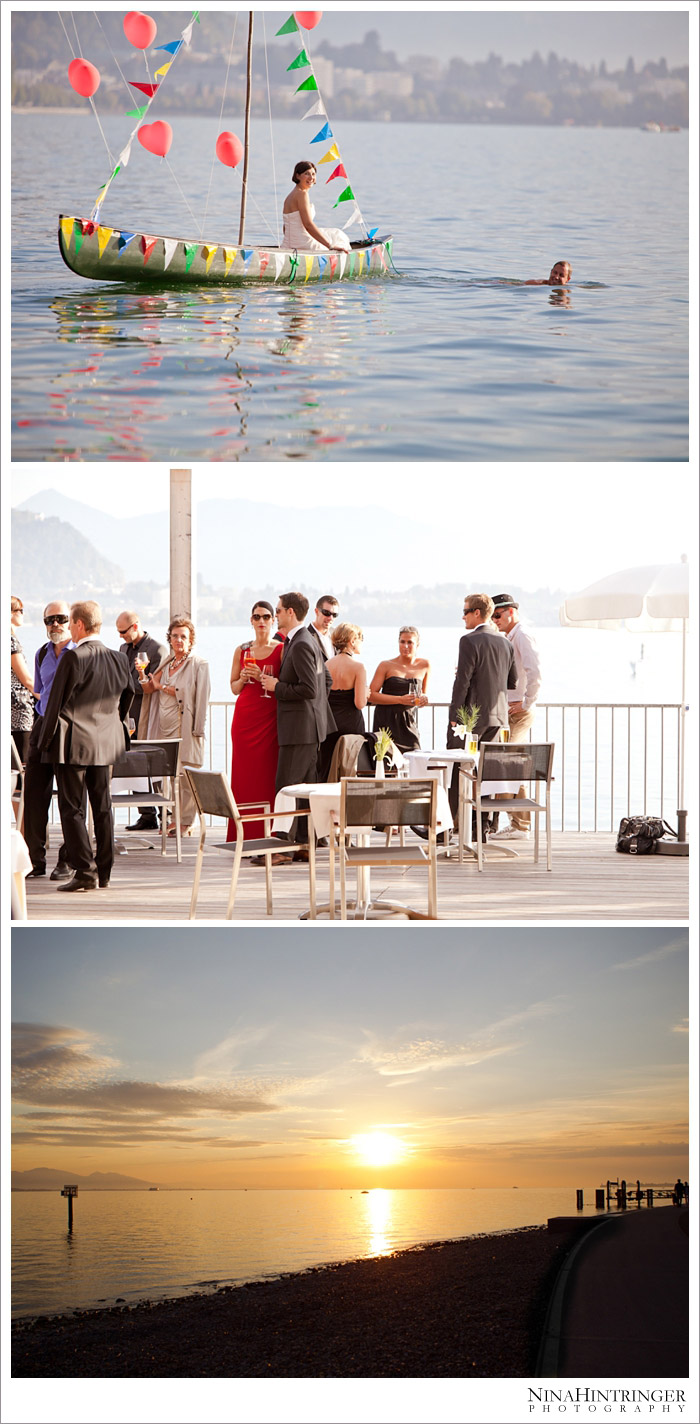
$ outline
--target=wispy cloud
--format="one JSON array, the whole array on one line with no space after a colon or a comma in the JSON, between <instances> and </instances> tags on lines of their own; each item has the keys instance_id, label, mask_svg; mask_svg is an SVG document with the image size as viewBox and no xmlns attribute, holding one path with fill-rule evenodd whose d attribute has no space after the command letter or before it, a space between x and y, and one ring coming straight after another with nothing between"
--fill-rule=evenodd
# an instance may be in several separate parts
<instances>
[{"instance_id":1,"label":"wispy cloud","mask_svg":"<svg viewBox=\"0 0 700 1424\"><path fill-rule=\"evenodd\" d=\"M681 952L688 953L688 939L686 935L656 949L630 959L618 962L610 966L608 973L623 970L632 970L640 968L647 964L662 961L674 954Z\"/></svg>"},{"instance_id":2,"label":"wispy cloud","mask_svg":"<svg viewBox=\"0 0 700 1424\"><path fill-rule=\"evenodd\" d=\"M689 1034L689 1019L687 1018L682 1019L676 1024L673 1025L672 1032L676 1033L685 1034Z\"/></svg>"},{"instance_id":3,"label":"wispy cloud","mask_svg":"<svg viewBox=\"0 0 700 1424\"><path fill-rule=\"evenodd\" d=\"M523 1038L522 1032L514 1036L514 1031L523 1030L528 1022L554 1013L561 1009L563 999L559 996L550 1000L534 1002L484 1027L478 1034L463 1042L454 1042L428 1036L414 1036L405 1038L400 1034L386 1043L373 1036L369 1036L359 1055L360 1061L371 1064L381 1076L398 1077L459 1067L472 1067L488 1059L514 1053L522 1046Z\"/></svg>"}]
</instances>

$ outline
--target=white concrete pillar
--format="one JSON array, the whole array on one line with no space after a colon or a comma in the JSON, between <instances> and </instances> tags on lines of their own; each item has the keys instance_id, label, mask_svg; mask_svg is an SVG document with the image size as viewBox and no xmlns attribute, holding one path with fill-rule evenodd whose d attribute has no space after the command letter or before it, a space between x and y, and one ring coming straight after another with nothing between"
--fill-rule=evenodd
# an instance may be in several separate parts
<instances>
[{"instance_id":1,"label":"white concrete pillar","mask_svg":"<svg viewBox=\"0 0 700 1424\"><path fill-rule=\"evenodd\" d=\"M185 615L196 621L196 575L194 567L194 540L191 469L170 469L170 617L179 614Z\"/></svg>"}]
</instances>

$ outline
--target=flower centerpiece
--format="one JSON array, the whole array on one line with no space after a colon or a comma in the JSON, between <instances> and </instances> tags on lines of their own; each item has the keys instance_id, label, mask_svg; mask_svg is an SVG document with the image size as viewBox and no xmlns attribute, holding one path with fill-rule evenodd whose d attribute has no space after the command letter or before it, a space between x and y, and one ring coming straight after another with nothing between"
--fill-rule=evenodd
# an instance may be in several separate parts
<instances>
[{"instance_id":1,"label":"flower centerpiece","mask_svg":"<svg viewBox=\"0 0 700 1424\"><path fill-rule=\"evenodd\" d=\"M375 764L375 775L377 779L383 779L385 775L385 761L393 756L394 744L389 731L385 728L381 728L376 734L374 750Z\"/></svg>"},{"instance_id":2,"label":"flower centerpiece","mask_svg":"<svg viewBox=\"0 0 700 1424\"><path fill-rule=\"evenodd\" d=\"M478 740L475 733L475 728L479 717L480 709L477 705L460 707L457 711L457 725L455 729L457 736L465 739L465 749L472 755L476 755L478 744Z\"/></svg>"}]
</instances>

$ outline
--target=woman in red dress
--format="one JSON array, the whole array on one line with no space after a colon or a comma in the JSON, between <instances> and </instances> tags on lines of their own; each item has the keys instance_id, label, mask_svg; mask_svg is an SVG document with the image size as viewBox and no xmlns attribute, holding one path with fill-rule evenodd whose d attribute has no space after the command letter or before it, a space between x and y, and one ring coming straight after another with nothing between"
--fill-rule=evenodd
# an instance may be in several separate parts
<instances>
[{"instance_id":1,"label":"woman in red dress","mask_svg":"<svg viewBox=\"0 0 700 1424\"><path fill-rule=\"evenodd\" d=\"M237 698L232 723L232 763L231 786L236 802L259 804L267 800L274 807L278 749L277 726L277 701L272 695L265 696L260 681L262 669L278 678L284 643L275 639L272 631L274 614L271 604L264 600L258 600L252 610L251 623L255 636L252 642L242 644L235 649L232 663L230 685ZM245 839L258 839L265 835L264 821L248 821L244 828ZM235 841L235 827L233 821L228 822L227 841Z\"/></svg>"}]
</instances>

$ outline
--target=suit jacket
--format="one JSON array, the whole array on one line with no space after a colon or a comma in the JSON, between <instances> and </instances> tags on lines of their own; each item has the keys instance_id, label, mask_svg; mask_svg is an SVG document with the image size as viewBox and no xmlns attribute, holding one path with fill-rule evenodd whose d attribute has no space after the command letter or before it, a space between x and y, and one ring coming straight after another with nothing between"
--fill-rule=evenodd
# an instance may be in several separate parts
<instances>
[{"instance_id":1,"label":"suit jacket","mask_svg":"<svg viewBox=\"0 0 700 1424\"><path fill-rule=\"evenodd\" d=\"M303 626L286 645L275 693L278 705L277 710L278 738L279 745L320 744L329 733L336 730L336 724L328 703L328 696L332 682L318 643Z\"/></svg>"},{"instance_id":2,"label":"suit jacket","mask_svg":"<svg viewBox=\"0 0 700 1424\"><path fill-rule=\"evenodd\" d=\"M53 682L39 738L39 746L43 761L81 766L110 766L121 756L130 741L124 720L130 708L133 696L129 667L125 657L98 641L89 640L62 654Z\"/></svg>"},{"instance_id":3,"label":"suit jacket","mask_svg":"<svg viewBox=\"0 0 700 1424\"><path fill-rule=\"evenodd\" d=\"M459 657L450 706L449 721L456 722L458 708L465 705L480 708L475 731L478 737L489 727L508 726L508 712L507 689L515 689L517 678L513 647L506 637L480 627L460 638Z\"/></svg>"},{"instance_id":4,"label":"suit jacket","mask_svg":"<svg viewBox=\"0 0 700 1424\"><path fill-rule=\"evenodd\" d=\"M306 629L314 640L321 654L324 664L328 659L328 655L324 647L318 631L313 624L306 625Z\"/></svg>"}]
</instances>

